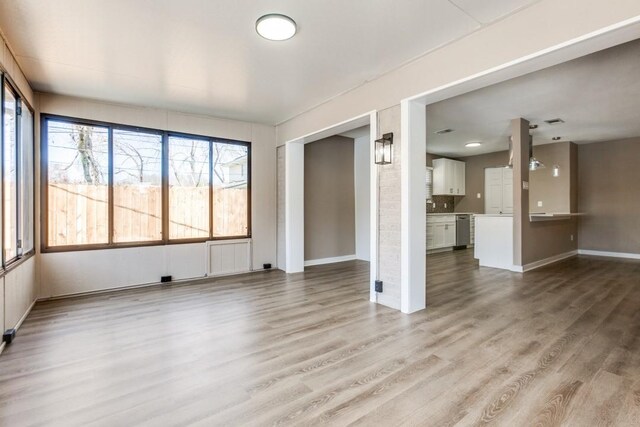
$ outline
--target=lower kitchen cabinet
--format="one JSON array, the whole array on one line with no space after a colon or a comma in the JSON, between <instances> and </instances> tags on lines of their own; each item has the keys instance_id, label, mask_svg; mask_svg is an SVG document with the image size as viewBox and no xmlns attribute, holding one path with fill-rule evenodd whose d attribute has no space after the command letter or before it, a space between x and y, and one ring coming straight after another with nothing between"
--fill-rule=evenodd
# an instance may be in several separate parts
<instances>
[{"instance_id":1,"label":"lower kitchen cabinet","mask_svg":"<svg viewBox=\"0 0 640 427\"><path fill-rule=\"evenodd\" d=\"M428 220L426 225L427 231L427 250L451 247L455 246L456 242L456 233L455 216L440 216Z\"/></svg>"}]
</instances>

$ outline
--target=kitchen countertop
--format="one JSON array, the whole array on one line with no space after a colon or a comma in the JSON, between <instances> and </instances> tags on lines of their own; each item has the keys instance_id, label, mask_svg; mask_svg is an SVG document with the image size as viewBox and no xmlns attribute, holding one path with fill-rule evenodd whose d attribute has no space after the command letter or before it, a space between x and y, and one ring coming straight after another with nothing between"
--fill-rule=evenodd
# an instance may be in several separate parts
<instances>
[{"instance_id":1,"label":"kitchen countertop","mask_svg":"<svg viewBox=\"0 0 640 427\"><path fill-rule=\"evenodd\" d=\"M460 215L476 215L478 214L467 212L453 212L449 213L427 213L427 216L441 216Z\"/></svg>"}]
</instances>

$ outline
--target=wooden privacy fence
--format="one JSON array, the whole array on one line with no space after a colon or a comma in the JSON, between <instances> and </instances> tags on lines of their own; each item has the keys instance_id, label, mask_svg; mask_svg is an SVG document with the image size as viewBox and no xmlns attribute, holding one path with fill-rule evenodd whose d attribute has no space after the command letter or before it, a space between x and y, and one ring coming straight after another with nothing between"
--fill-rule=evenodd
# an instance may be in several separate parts
<instances>
[{"instance_id":1,"label":"wooden privacy fence","mask_svg":"<svg viewBox=\"0 0 640 427\"><path fill-rule=\"evenodd\" d=\"M104 185L64 184L50 184L48 188L48 207L49 215L48 244L51 246L108 243L108 187ZM116 185L113 192L114 202L114 242L128 242L160 240L162 229L162 196L160 187L129 185ZM171 239L204 238L209 236L209 187L174 187L169 189L169 235ZM243 188L233 188L229 189L213 187L213 237L247 235L247 190Z\"/></svg>"}]
</instances>

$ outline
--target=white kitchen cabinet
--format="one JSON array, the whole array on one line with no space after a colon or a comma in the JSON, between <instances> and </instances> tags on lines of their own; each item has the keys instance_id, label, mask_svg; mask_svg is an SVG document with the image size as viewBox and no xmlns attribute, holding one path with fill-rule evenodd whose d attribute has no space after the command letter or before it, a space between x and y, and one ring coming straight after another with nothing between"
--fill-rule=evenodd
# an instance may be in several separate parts
<instances>
[{"instance_id":1,"label":"white kitchen cabinet","mask_svg":"<svg viewBox=\"0 0 640 427\"><path fill-rule=\"evenodd\" d=\"M495 168L485 168L485 214L504 214L513 213L513 170L509 168L499 167Z\"/></svg>"},{"instance_id":2,"label":"white kitchen cabinet","mask_svg":"<svg viewBox=\"0 0 640 427\"><path fill-rule=\"evenodd\" d=\"M465 183L465 162L442 158L433 160L433 195L443 195L464 196L466 188Z\"/></svg>"},{"instance_id":3,"label":"white kitchen cabinet","mask_svg":"<svg viewBox=\"0 0 640 427\"><path fill-rule=\"evenodd\" d=\"M456 230L455 215L445 215L443 216L429 216L427 219L426 230L427 228L427 250L451 247L455 246L456 240Z\"/></svg>"}]
</instances>

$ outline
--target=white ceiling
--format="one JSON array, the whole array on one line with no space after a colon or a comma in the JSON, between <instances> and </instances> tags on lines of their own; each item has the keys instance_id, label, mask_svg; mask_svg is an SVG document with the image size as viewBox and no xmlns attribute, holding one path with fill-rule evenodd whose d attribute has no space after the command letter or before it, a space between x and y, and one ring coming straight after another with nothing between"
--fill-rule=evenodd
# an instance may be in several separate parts
<instances>
[{"instance_id":1,"label":"white ceiling","mask_svg":"<svg viewBox=\"0 0 640 427\"><path fill-rule=\"evenodd\" d=\"M510 119L522 117L539 126L533 133L534 145L554 142L550 139L555 136L563 137L561 141L573 141L579 144L613 140L640 136L640 40L631 42L505 82L427 106L427 151L434 154L459 157L505 150L508 146ZM464 148L466 142L481 140L483 146L476 148ZM548 126L543 120L562 118L566 123ZM434 131L450 128L455 132L435 136Z\"/></svg>"},{"instance_id":2,"label":"white ceiling","mask_svg":"<svg viewBox=\"0 0 640 427\"><path fill-rule=\"evenodd\" d=\"M273 124L281 122L398 67L427 52L472 32L538 0L416 0L399 2L395 0L284 0L274 1L238 0L22 0L0 2L0 25L28 79L36 90L124 103L136 104ZM272 12L288 14L298 23L299 33L287 42L270 42L257 35L254 28L257 17Z\"/></svg>"}]
</instances>

